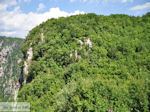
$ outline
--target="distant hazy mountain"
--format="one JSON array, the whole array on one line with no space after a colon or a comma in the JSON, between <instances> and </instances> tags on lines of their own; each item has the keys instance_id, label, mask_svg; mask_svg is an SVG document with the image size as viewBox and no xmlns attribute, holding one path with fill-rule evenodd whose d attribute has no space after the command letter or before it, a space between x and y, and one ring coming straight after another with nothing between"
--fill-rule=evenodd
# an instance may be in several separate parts
<instances>
[{"instance_id":1,"label":"distant hazy mountain","mask_svg":"<svg viewBox=\"0 0 150 112\"><path fill-rule=\"evenodd\" d=\"M18 80L21 74L21 68L19 67L19 63L21 62L23 54L22 53L20 47L22 45L23 41L23 39L15 38L11 38L0 36L0 101L11 101L15 100L12 98L14 97L15 91L19 85Z\"/></svg>"}]
</instances>

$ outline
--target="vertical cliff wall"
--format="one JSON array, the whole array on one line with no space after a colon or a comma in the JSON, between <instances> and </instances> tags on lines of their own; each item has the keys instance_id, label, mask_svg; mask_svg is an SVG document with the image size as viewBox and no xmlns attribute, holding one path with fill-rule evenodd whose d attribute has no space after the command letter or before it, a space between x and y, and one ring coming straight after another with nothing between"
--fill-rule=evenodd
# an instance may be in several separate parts
<instances>
[{"instance_id":1,"label":"vertical cliff wall","mask_svg":"<svg viewBox=\"0 0 150 112\"><path fill-rule=\"evenodd\" d=\"M21 68L19 66L20 62L21 64L22 56L23 56L21 51L20 48L21 45L23 41L22 39L12 38L0 37L0 100L3 101L13 101L14 99L15 94L18 89L20 85L19 82L19 78L21 74Z\"/></svg>"}]
</instances>

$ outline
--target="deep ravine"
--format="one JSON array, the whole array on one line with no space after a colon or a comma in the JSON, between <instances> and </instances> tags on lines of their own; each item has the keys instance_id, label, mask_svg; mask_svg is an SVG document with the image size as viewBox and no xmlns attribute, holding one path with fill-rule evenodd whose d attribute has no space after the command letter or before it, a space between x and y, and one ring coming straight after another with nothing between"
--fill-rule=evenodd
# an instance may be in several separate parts
<instances>
[{"instance_id":1,"label":"deep ravine","mask_svg":"<svg viewBox=\"0 0 150 112\"><path fill-rule=\"evenodd\" d=\"M20 61L21 63L22 57L22 53L20 49L20 46L23 41L22 39L14 38L0 37L0 92L0 101L6 102L9 101L17 101L17 95L19 87L20 87L19 80L18 80L21 74Z\"/></svg>"}]
</instances>

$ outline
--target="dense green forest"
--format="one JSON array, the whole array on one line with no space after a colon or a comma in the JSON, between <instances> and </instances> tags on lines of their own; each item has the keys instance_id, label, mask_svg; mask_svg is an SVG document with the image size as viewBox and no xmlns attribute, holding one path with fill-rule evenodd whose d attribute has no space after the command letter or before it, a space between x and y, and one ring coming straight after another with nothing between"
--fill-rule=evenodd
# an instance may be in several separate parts
<instances>
[{"instance_id":1,"label":"dense green forest","mask_svg":"<svg viewBox=\"0 0 150 112\"><path fill-rule=\"evenodd\" d=\"M27 52L33 50L33 56L28 67L28 73L24 74L26 82L21 88L19 92L18 101L25 101L31 103L31 112L67 112L119 112L149 112L150 108L150 12L141 17L137 17L120 14L107 16L92 14L88 14L72 16L66 18L50 19L31 30L28 35L22 47L25 61L28 57Z\"/></svg>"},{"instance_id":2,"label":"dense green forest","mask_svg":"<svg viewBox=\"0 0 150 112\"><path fill-rule=\"evenodd\" d=\"M14 101L14 97L15 89L16 85L21 74L21 69L18 62L23 58L23 55L21 51L20 47L23 42L23 39L18 38L14 38L10 37L0 36L0 102L9 101Z\"/></svg>"}]
</instances>

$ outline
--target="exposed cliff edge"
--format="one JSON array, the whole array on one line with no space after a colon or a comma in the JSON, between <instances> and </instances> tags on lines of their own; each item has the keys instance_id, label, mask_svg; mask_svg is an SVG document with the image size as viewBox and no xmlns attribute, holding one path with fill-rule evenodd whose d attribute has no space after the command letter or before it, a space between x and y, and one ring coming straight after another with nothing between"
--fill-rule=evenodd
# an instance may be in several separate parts
<instances>
[{"instance_id":1,"label":"exposed cliff edge","mask_svg":"<svg viewBox=\"0 0 150 112\"><path fill-rule=\"evenodd\" d=\"M29 67L30 68L33 56L33 51L31 46L27 51L26 55L26 59L24 61L23 73L24 75L24 81L25 85L26 83L28 79L27 79L29 71Z\"/></svg>"},{"instance_id":2,"label":"exposed cliff edge","mask_svg":"<svg viewBox=\"0 0 150 112\"><path fill-rule=\"evenodd\" d=\"M20 46L22 45L23 41L23 39L13 38L4 37L0 37L0 101L14 101L16 98L16 92L20 86L19 79L19 78L21 74L21 70L20 65L19 65L23 57L23 55L21 51Z\"/></svg>"}]
</instances>

